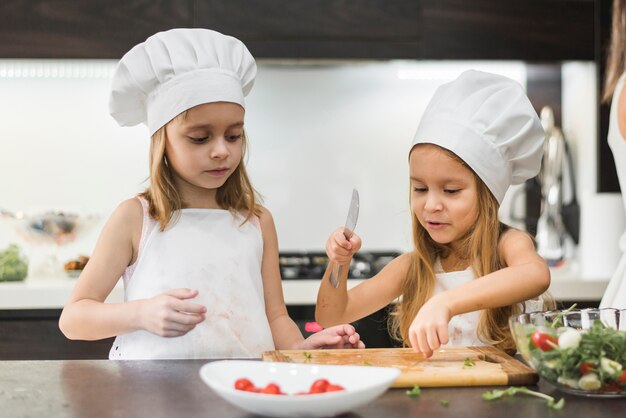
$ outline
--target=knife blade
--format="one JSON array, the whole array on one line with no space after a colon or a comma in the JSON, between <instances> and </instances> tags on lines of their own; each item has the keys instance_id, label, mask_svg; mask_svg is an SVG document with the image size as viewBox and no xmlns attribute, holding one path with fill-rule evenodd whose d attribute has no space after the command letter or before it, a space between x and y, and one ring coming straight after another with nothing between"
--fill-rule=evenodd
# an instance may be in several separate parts
<instances>
[{"instance_id":1,"label":"knife blade","mask_svg":"<svg viewBox=\"0 0 626 418\"><path fill-rule=\"evenodd\" d=\"M353 232L356 226L358 218L359 210L359 195L357 190L353 189L350 205L343 233L347 240L353 236ZM329 280L331 284L334 288L338 288L340 280L342 268L342 265L336 265L331 271L330 275Z\"/></svg>"}]
</instances>

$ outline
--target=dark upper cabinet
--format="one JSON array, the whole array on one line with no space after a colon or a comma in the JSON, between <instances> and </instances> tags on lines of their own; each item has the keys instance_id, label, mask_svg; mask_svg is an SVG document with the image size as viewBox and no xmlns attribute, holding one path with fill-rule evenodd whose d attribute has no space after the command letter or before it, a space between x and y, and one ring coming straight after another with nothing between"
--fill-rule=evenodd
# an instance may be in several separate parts
<instances>
[{"instance_id":1,"label":"dark upper cabinet","mask_svg":"<svg viewBox=\"0 0 626 418\"><path fill-rule=\"evenodd\" d=\"M421 29L422 45L421 56L430 59L508 59L534 61L594 60L594 0L419 0L422 6Z\"/></svg>"},{"instance_id":2,"label":"dark upper cabinet","mask_svg":"<svg viewBox=\"0 0 626 418\"><path fill-rule=\"evenodd\" d=\"M420 56L420 0L393 0L196 0L195 25L225 32L241 39L255 56L277 58L372 58L378 59L397 58L415 58Z\"/></svg>"},{"instance_id":3,"label":"dark upper cabinet","mask_svg":"<svg viewBox=\"0 0 626 418\"><path fill-rule=\"evenodd\" d=\"M318 58L379 59L403 58L438 59L519 59L529 61L594 60L594 0L158 0L1 0L0 5L0 58L119 58L134 45L157 31L178 27L203 27L210 28L241 38L257 58Z\"/></svg>"},{"instance_id":4,"label":"dark upper cabinet","mask_svg":"<svg viewBox=\"0 0 626 418\"><path fill-rule=\"evenodd\" d=\"M5 58L119 58L132 46L142 41L155 32L172 28L189 26L193 24L193 0L87 0L83 1L67 0L1 0L0 5L0 57Z\"/></svg>"}]
</instances>

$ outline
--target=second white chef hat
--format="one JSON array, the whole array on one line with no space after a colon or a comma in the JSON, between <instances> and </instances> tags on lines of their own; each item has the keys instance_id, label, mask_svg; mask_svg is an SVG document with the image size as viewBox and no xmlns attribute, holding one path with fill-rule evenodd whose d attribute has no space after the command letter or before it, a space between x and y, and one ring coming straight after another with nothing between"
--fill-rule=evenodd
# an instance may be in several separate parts
<instances>
[{"instance_id":1,"label":"second white chef hat","mask_svg":"<svg viewBox=\"0 0 626 418\"><path fill-rule=\"evenodd\" d=\"M463 72L456 80L439 86L424 112L410 148L421 143L431 143L450 150L462 159L484 182L500 204L510 184L520 184L538 174L540 169L545 137L539 118L521 86L516 82L504 76L473 70Z\"/></svg>"},{"instance_id":2,"label":"second white chef hat","mask_svg":"<svg viewBox=\"0 0 626 418\"><path fill-rule=\"evenodd\" d=\"M237 103L245 108L244 98L250 91L253 85L256 73L256 62L244 44L237 39L212 30L196 28L197 29L174 29L157 33L134 47L122 57L114 73L109 103L110 114L122 126L133 126L144 122L148 126L150 135L182 112L200 104L221 101Z\"/></svg>"}]
</instances>

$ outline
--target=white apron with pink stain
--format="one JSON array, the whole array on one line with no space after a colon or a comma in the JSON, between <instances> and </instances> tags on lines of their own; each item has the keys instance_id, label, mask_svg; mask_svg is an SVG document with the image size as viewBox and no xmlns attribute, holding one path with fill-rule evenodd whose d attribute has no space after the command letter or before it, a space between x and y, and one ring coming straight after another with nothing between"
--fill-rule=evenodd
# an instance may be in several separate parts
<instances>
[{"instance_id":1,"label":"white apron with pink stain","mask_svg":"<svg viewBox=\"0 0 626 418\"><path fill-rule=\"evenodd\" d=\"M243 218L228 211L215 209L182 209L175 225L163 232L159 231L159 225L147 215L147 203L140 198L144 207L144 220L139 255L136 263L128 268L124 274L125 300L129 301L149 298L172 289L181 288L197 289L200 294L191 301L207 306L206 320L198 325L184 336L171 338L161 337L143 330L121 335L116 338L110 352L109 359L171 359L194 358L247 358L260 357L263 351L275 349L265 310L261 267L263 251L262 235L256 218L242 225Z\"/></svg>"}]
</instances>

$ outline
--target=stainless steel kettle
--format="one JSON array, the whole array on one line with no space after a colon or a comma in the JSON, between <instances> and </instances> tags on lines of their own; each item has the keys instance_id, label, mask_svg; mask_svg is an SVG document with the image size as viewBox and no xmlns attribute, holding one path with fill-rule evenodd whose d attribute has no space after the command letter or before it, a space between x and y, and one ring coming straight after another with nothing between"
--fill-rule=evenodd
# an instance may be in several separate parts
<instances>
[{"instance_id":1,"label":"stainless steel kettle","mask_svg":"<svg viewBox=\"0 0 626 418\"><path fill-rule=\"evenodd\" d=\"M539 179L541 185L542 203L540 215L537 224L536 240L538 253L544 257L548 262L557 262L563 259L565 255L564 241L566 232L562 216L563 195L562 184L562 172L564 165L565 150L566 144L560 129L555 126L554 115L551 107L544 107L541 111L541 122L546 133L546 140L544 144L544 152Z\"/></svg>"}]
</instances>

